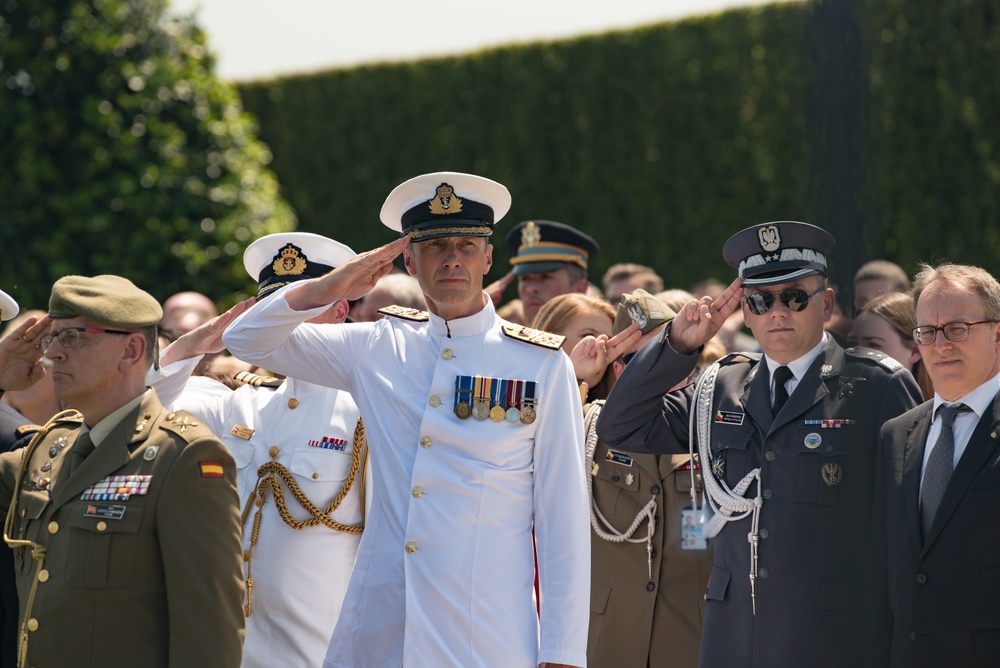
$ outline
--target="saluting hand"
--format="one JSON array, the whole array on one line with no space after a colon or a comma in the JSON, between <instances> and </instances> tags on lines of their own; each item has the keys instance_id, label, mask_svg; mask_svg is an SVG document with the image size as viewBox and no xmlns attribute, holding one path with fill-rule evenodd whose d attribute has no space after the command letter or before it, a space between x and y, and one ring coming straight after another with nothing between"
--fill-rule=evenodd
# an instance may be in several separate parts
<instances>
[{"instance_id":1,"label":"saluting hand","mask_svg":"<svg viewBox=\"0 0 1000 668\"><path fill-rule=\"evenodd\" d=\"M198 327L183 335L166 348L160 360L161 365L168 365L179 360L188 359L197 355L222 352L225 348L222 342L222 335L227 327L240 315L247 310L256 302L256 298L251 297L238 303L224 313L209 320Z\"/></svg>"},{"instance_id":2,"label":"saluting hand","mask_svg":"<svg viewBox=\"0 0 1000 668\"><path fill-rule=\"evenodd\" d=\"M622 355L636 350L642 335L639 326L634 323L618 334L610 338L605 335L584 337L574 348L570 353L577 379L584 381L592 387L600 381L608 365Z\"/></svg>"},{"instance_id":3,"label":"saluting hand","mask_svg":"<svg viewBox=\"0 0 1000 668\"><path fill-rule=\"evenodd\" d=\"M742 279L738 278L714 301L709 297L688 301L673 320L669 334L670 345L680 354L690 354L702 346L716 334L729 316L739 308L743 294Z\"/></svg>"},{"instance_id":4,"label":"saluting hand","mask_svg":"<svg viewBox=\"0 0 1000 668\"><path fill-rule=\"evenodd\" d=\"M358 299L371 291L380 278L390 272L395 259L410 242L410 236L405 236L397 240L372 250L360 254L320 278L290 289L285 297L289 306L294 310L300 311L329 305L341 299L350 300Z\"/></svg>"},{"instance_id":5,"label":"saluting hand","mask_svg":"<svg viewBox=\"0 0 1000 668\"><path fill-rule=\"evenodd\" d=\"M43 354L41 347L41 337L47 333L52 322L52 318L47 315L41 317L31 316L0 340L0 390L19 390L27 388L39 381L46 375L46 368L39 362Z\"/></svg>"},{"instance_id":6,"label":"saluting hand","mask_svg":"<svg viewBox=\"0 0 1000 668\"><path fill-rule=\"evenodd\" d=\"M495 306L499 305L504 292L514 279L514 271L512 270L502 277L484 288L484 290L490 298Z\"/></svg>"}]
</instances>

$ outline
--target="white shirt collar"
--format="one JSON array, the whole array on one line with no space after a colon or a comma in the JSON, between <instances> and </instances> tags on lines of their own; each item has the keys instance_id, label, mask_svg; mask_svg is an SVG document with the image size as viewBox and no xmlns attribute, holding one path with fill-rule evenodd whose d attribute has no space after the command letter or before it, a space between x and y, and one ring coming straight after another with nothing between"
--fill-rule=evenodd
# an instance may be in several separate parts
<instances>
[{"instance_id":1,"label":"white shirt collar","mask_svg":"<svg viewBox=\"0 0 1000 668\"><path fill-rule=\"evenodd\" d=\"M488 331L493 325L496 319L495 310L491 299L483 293L485 305L478 313L463 318L459 318L447 321L434 313L430 313L430 322L431 332L438 336L456 338L461 337L478 336Z\"/></svg>"},{"instance_id":2,"label":"white shirt collar","mask_svg":"<svg viewBox=\"0 0 1000 668\"><path fill-rule=\"evenodd\" d=\"M827 342L827 335L825 331L817 345L804 355L784 365L782 365L764 354L770 376L773 377L774 370L781 366L786 366L791 370L796 381L800 380L815 360L821 353Z\"/></svg>"},{"instance_id":3,"label":"white shirt collar","mask_svg":"<svg viewBox=\"0 0 1000 668\"><path fill-rule=\"evenodd\" d=\"M1000 390L1000 374L997 374L970 392L956 400L964 404L976 413L977 419L982 417L992 404L994 399ZM945 401L939 394L935 393L932 408L932 422L937 420L937 410L940 405L953 402Z\"/></svg>"}]
</instances>

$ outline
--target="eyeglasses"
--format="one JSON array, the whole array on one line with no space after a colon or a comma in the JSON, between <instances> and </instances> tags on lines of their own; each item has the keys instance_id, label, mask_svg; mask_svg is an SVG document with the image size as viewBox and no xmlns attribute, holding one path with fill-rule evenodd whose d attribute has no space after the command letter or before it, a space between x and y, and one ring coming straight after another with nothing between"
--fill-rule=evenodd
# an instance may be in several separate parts
<instances>
[{"instance_id":1,"label":"eyeglasses","mask_svg":"<svg viewBox=\"0 0 1000 668\"><path fill-rule=\"evenodd\" d=\"M47 353L49 348L54 340L58 339L61 346L65 348L75 347L80 343L80 332L95 333L122 334L122 335L131 334L132 332L99 328L79 327L69 327L54 333L46 335L41 338L41 344L43 352Z\"/></svg>"},{"instance_id":2,"label":"eyeglasses","mask_svg":"<svg viewBox=\"0 0 1000 668\"><path fill-rule=\"evenodd\" d=\"M786 307L795 312L800 312L806 309L812 296L825 291L826 287L821 287L809 294L803 289L787 289L777 293L762 291L744 295L744 299L750 311L756 315L764 315L771 309L775 302L776 295Z\"/></svg>"},{"instance_id":3,"label":"eyeglasses","mask_svg":"<svg viewBox=\"0 0 1000 668\"><path fill-rule=\"evenodd\" d=\"M968 338L970 328L975 325L999 322L996 320L992 319L973 322L950 322L938 327L927 325L914 328L912 331L913 340L919 345L930 345L935 342L937 331L941 331L947 340L953 342L959 342L964 341Z\"/></svg>"}]
</instances>

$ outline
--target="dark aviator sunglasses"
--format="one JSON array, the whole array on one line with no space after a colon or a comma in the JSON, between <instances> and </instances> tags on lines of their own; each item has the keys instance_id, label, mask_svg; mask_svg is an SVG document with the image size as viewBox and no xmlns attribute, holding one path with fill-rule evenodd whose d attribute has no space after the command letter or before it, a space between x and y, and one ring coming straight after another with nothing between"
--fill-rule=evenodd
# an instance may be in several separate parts
<instances>
[{"instance_id":1,"label":"dark aviator sunglasses","mask_svg":"<svg viewBox=\"0 0 1000 668\"><path fill-rule=\"evenodd\" d=\"M775 302L776 297L790 310L794 312L800 312L806 309L812 296L825 291L826 287L821 287L809 294L803 289L799 288L782 290L778 293L762 291L744 295L744 299L750 311L756 315L764 315L771 309Z\"/></svg>"}]
</instances>

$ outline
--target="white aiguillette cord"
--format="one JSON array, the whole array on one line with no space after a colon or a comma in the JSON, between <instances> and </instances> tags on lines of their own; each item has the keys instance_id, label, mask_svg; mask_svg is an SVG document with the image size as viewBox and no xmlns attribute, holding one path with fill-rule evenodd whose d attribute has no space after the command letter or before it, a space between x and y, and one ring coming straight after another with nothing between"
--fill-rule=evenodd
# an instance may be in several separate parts
<instances>
[{"instance_id":1,"label":"white aiguillette cord","mask_svg":"<svg viewBox=\"0 0 1000 668\"><path fill-rule=\"evenodd\" d=\"M755 615L755 582L757 575L760 512L763 502L760 492L760 468L754 468L730 490L724 479L718 478L712 464L710 439L713 420L712 406L714 397L715 382L720 366L716 363L708 367L698 380L693 397L694 404L690 412L689 439L689 455L691 459L691 495L694 508L698 508L696 495L694 456L696 441L700 460L705 492L714 515L705 527L704 532L708 538L715 537L726 523L752 516L751 532L747 535L751 550L750 579L752 604ZM756 479L757 485L757 496L747 499L744 494Z\"/></svg>"},{"instance_id":2,"label":"white aiguillette cord","mask_svg":"<svg viewBox=\"0 0 1000 668\"><path fill-rule=\"evenodd\" d=\"M593 482L594 456L598 440L596 432L596 423L605 400L597 400L592 404L585 418L586 441L585 446L585 472L590 509L591 524L595 533L604 540L615 543L629 542L636 543L647 542L647 557L648 575L651 580L652 558L652 537L655 531L655 515L657 506L655 496L640 510L626 531L620 532L604 516L598 507L593 494ZM632 538L644 518L647 520L647 533L645 538Z\"/></svg>"}]
</instances>

